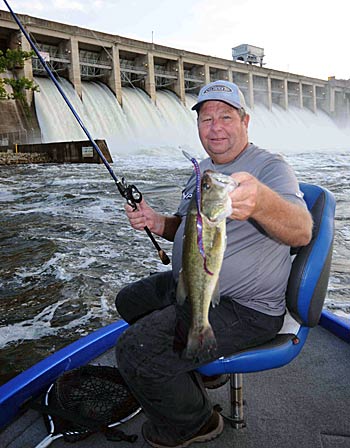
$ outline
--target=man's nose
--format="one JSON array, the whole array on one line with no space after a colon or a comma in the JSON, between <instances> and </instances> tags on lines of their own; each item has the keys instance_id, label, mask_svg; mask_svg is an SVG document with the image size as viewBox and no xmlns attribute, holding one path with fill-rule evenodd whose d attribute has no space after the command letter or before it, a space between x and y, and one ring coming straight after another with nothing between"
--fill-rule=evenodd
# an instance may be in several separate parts
<instances>
[{"instance_id":1,"label":"man's nose","mask_svg":"<svg viewBox=\"0 0 350 448\"><path fill-rule=\"evenodd\" d=\"M221 127L221 121L218 119L213 118L211 122L211 130L216 131L220 129L221 129L222 125Z\"/></svg>"}]
</instances>

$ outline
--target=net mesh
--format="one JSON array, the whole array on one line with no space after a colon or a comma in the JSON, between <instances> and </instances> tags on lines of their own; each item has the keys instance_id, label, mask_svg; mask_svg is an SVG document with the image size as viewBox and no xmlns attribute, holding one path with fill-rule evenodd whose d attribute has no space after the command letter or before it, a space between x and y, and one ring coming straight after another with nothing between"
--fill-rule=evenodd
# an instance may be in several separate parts
<instances>
[{"instance_id":1,"label":"net mesh","mask_svg":"<svg viewBox=\"0 0 350 448\"><path fill-rule=\"evenodd\" d=\"M131 393L116 367L87 365L64 373L58 378L49 392L48 405L67 411L67 417L74 416L66 419L59 416L50 416L54 419L56 430L64 434L65 439L80 440L95 432L89 427L79 424L82 418L90 426L96 424L96 431L104 427L113 426L132 417L141 408Z\"/></svg>"}]
</instances>

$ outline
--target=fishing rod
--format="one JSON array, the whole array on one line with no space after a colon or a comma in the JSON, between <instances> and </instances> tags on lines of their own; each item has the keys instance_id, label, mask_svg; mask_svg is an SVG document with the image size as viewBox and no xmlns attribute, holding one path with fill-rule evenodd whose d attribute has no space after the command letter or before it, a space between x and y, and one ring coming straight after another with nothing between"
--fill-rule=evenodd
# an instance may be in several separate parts
<instances>
[{"instance_id":1,"label":"fishing rod","mask_svg":"<svg viewBox=\"0 0 350 448\"><path fill-rule=\"evenodd\" d=\"M120 178L116 175L100 149L97 145L76 111L48 66L31 38L19 19L10 6L7 0L3 0L10 13L29 43L38 58L49 76L54 83L56 87L71 111L78 122L80 126L91 143L96 152L114 180L120 194L125 198L127 203L135 210L137 209L137 204L141 202L142 198L142 195L135 185L128 185L124 177ZM162 263L166 265L170 263L170 260L166 253L162 250L149 229L146 225L144 229L158 252L159 258L161 259Z\"/></svg>"}]
</instances>

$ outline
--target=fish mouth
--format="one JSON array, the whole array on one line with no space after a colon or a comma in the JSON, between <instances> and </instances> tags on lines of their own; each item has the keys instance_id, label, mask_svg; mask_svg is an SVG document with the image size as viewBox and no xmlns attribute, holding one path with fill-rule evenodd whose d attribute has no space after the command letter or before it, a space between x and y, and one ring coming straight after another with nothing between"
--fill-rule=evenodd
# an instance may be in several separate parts
<instances>
[{"instance_id":1,"label":"fish mouth","mask_svg":"<svg viewBox=\"0 0 350 448\"><path fill-rule=\"evenodd\" d=\"M232 178L228 181L212 177L212 180L213 184L214 184L221 187L222 188L227 192L231 192L232 191L240 185Z\"/></svg>"},{"instance_id":2,"label":"fish mouth","mask_svg":"<svg viewBox=\"0 0 350 448\"><path fill-rule=\"evenodd\" d=\"M212 219L205 217L205 219L209 227L215 227L220 223L223 218L221 220L219 217L214 219Z\"/></svg>"},{"instance_id":3,"label":"fish mouth","mask_svg":"<svg viewBox=\"0 0 350 448\"><path fill-rule=\"evenodd\" d=\"M229 207L213 217L206 216L204 213L203 216L207 223L210 227L214 227L216 226L222 221L231 215L232 211L232 207L231 206Z\"/></svg>"},{"instance_id":4,"label":"fish mouth","mask_svg":"<svg viewBox=\"0 0 350 448\"><path fill-rule=\"evenodd\" d=\"M239 183L237 182L231 177L227 175L223 175L220 173L208 170L207 169L206 173L210 178L214 186L215 185L221 188L226 192L230 192L232 191L239 186Z\"/></svg>"}]
</instances>

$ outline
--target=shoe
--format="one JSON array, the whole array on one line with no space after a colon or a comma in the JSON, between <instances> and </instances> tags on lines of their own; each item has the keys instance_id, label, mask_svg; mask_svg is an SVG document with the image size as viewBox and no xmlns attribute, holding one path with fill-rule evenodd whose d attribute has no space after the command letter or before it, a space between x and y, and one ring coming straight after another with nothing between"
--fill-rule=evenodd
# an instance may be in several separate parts
<instances>
[{"instance_id":1,"label":"shoe","mask_svg":"<svg viewBox=\"0 0 350 448\"><path fill-rule=\"evenodd\" d=\"M191 444L197 442L206 442L212 440L217 437L221 434L224 428L224 424L223 417L217 411L213 410L213 412L210 418L206 424L201 428L197 434L193 436L189 439L185 441L172 444L168 444L163 442L159 440L152 439L152 437L147 434L149 428L146 421L142 427L142 434L146 442L151 446L155 448L183 448L187 447Z\"/></svg>"},{"instance_id":2,"label":"shoe","mask_svg":"<svg viewBox=\"0 0 350 448\"><path fill-rule=\"evenodd\" d=\"M227 383L229 379L229 374L220 374L216 375L210 376L201 375L202 380L205 387L205 388L210 389L215 389L220 387Z\"/></svg>"}]
</instances>

